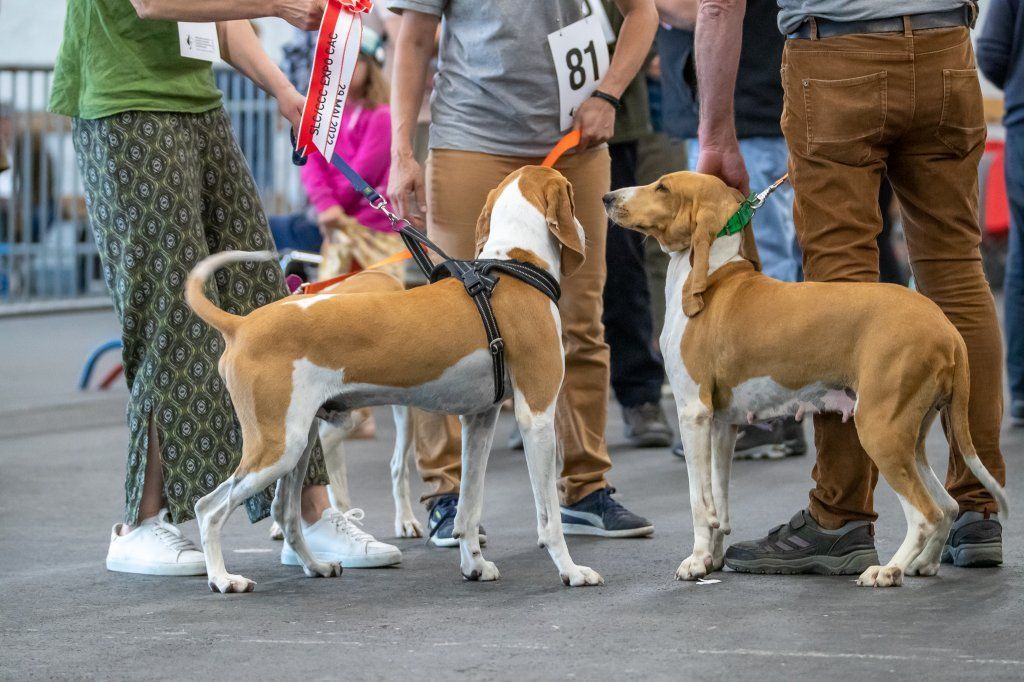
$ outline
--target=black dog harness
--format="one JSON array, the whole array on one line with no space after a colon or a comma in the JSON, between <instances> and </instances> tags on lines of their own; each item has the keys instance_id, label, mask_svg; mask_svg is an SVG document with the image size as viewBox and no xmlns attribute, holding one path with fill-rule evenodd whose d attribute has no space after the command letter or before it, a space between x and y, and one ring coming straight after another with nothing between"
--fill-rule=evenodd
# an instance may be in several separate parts
<instances>
[{"instance_id":1,"label":"black dog harness","mask_svg":"<svg viewBox=\"0 0 1024 682\"><path fill-rule=\"evenodd\" d=\"M494 387L494 404L501 403L505 392L505 375L504 344L491 302L491 295L500 278L497 273L503 273L515 278L535 288L554 302L558 303L561 293L559 283L548 272L529 263L516 260L479 259L467 260L451 259L435 244L405 221L401 221L399 233L416 263L432 283L451 277L460 281L475 304L483 322L492 359ZM442 258L442 262L435 266L425 252L425 246Z\"/></svg>"}]
</instances>

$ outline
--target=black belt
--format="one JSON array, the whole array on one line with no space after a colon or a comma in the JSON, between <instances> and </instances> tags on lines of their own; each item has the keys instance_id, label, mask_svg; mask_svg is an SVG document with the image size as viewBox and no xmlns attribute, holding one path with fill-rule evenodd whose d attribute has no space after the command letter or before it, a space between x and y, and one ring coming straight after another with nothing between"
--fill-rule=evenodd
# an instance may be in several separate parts
<instances>
[{"instance_id":1,"label":"black belt","mask_svg":"<svg viewBox=\"0 0 1024 682\"><path fill-rule=\"evenodd\" d=\"M478 259L472 260L457 260L449 257L424 235L406 222L400 228L401 236L416 263L432 283L452 276L461 282L476 305L484 326L492 359L494 386L494 404L500 403L504 396L505 384L504 341L501 335L490 299L499 278L496 273L505 273L535 288L557 304L561 293L557 280L546 271L529 263L513 260ZM435 267L424 250L424 246L436 252L444 260Z\"/></svg>"},{"instance_id":2,"label":"black belt","mask_svg":"<svg viewBox=\"0 0 1024 682\"><path fill-rule=\"evenodd\" d=\"M836 21L814 17L808 18L793 32L787 35L788 39L804 39L825 38L853 34L890 33L903 32L905 28L904 23L904 15L886 18L857 21ZM972 2L954 10L907 15L912 30L934 29L964 26L973 27L977 14L977 6Z\"/></svg>"}]
</instances>

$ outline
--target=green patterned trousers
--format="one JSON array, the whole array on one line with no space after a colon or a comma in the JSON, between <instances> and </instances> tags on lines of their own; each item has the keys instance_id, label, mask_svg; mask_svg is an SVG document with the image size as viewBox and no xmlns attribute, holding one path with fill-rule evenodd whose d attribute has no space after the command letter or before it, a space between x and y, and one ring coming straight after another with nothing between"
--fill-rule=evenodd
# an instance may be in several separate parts
<instances>
[{"instance_id":1,"label":"green patterned trousers","mask_svg":"<svg viewBox=\"0 0 1024 682\"><path fill-rule=\"evenodd\" d=\"M233 136L227 114L220 108L199 114L130 111L95 120L73 120L74 146L85 187L88 212L104 274L122 328L124 373L130 392L127 414L129 430L125 522L136 524L147 460L150 419L158 431L167 507L175 524L193 518L195 503L231 475L241 458L241 434L228 394L218 373L218 360L225 346L222 337L194 314L184 300L184 286L190 269L209 254L226 250L263 250L275 248L251 173ZM213 302L233 314L245 314L286 294L281 269L274 263L238 263L218 271L205 290ZM268 516L273 491L268 490L247 500L248 517L254 522ZM327 484L327 476L319 446L312 456L306 483Z\"/></svg>"}]
</instances>

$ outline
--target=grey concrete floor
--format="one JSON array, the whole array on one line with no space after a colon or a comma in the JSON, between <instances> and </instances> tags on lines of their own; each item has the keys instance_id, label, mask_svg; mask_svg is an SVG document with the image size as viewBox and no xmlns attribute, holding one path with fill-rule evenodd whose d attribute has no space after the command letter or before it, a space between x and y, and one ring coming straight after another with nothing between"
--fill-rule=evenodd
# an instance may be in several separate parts
<instances>
[{"instance_id":1,"label":"grey concrete floor","mask_svg":"<svg viewBox=\"0 0 1024 682\"><path fill-rule=\"evenodd\" d=\"M299 569L279 565L276 545L267 539L268 521L251 527L240 510L229 522L226 544L228 567L258 581L257 592L244 595L212 595L202 578L158 578L107 573L102 565L110 527L121 516L124 458L123 393L79 396L72 390L81 357L93 343L115 335L110 313L0 320L0 355L4 356L0 438L0 678L384 679L459 675L472 678L709 678L1024 677L1024 531L1014 518L1005 527L1005 565L998 569L968 570L943 567L939 577L910 579L900 589L858 589L849 578L759 576L719 573L715 584L678 583L672 575L691 544L685 465L663 450L638 451L624 446L616 408L608 430L615 466L611 478L624 504L654 520L656 535L644 540L569 539L575 560L601 571L607 582L602 588L564 588L545 552L536 547L532 498L522 456L501 448L512 421L504 415L489 469L484 520L490 540L484 554L502 570L500 582L468 583L459 576L457 551L431 548L421 540L396 540L405 557L398 569L347 570L340 579L306 579ZM733 539L748 539L789 518L805 502L813 460L810 456L778 462L738 462L733 469ZM392 431L388 412L381 410L379 439L351 443L349 472L355 503L367 511L366 529L384 540L392 534L387 462ZM896 549L906 527L893 492L879 486L877 540L884 559ZM1005 430L1011 504L1022 510L1024 430ZM943 476L945 444L937 431L929 442L932 463ZM194 521L185 531L197 538Z\"/></svg>"}]
</instances>

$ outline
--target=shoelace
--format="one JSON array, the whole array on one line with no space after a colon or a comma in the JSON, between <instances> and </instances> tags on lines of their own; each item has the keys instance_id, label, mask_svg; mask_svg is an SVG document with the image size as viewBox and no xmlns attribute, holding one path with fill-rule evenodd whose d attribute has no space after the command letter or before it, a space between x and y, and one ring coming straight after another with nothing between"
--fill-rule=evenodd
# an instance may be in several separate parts
<instances>
[{"instance_id":1,"label":"shoelace","mask_svg":"<svg viewBox=\"0 0 1024 682\"><path fill-rule=\"evenodd\" d=\"M198 547L188 538L162 525L154 525L153 530L158 539L171 549L180 553L187 551L200 551Z\"/></svg>"},{"instance_id":2,"label":"shoelace","mask_svg":"<svg viewBox=\"0 0 1024 682\"><path fill-rule=\"evenodd\" d=\"M360 525L365 516L365 512L360 508L353 508L344 512L337 510L333 510L328 518L338 531L355 541L368 543L376 540L373 536L361 530L356 524Z\"/></svg>"}]
</instances>

